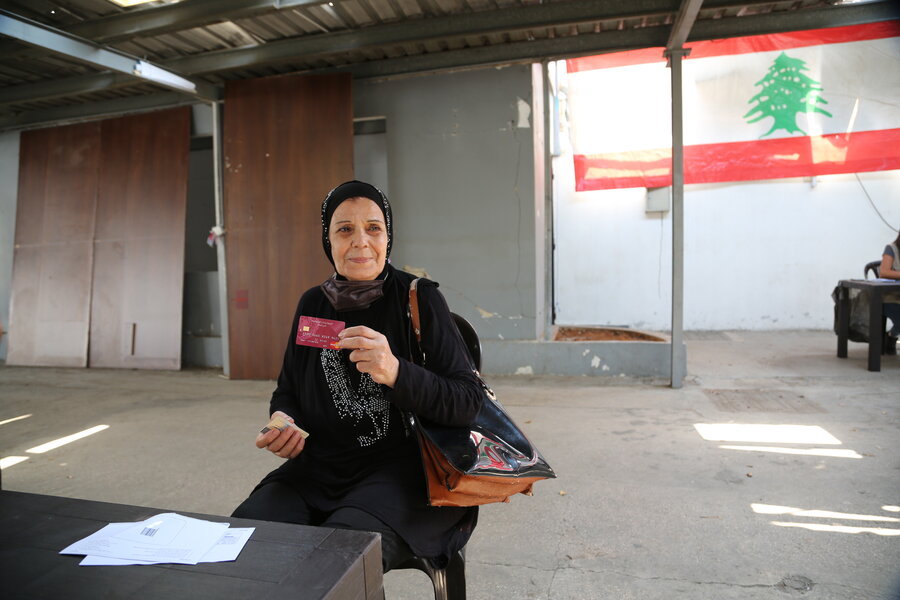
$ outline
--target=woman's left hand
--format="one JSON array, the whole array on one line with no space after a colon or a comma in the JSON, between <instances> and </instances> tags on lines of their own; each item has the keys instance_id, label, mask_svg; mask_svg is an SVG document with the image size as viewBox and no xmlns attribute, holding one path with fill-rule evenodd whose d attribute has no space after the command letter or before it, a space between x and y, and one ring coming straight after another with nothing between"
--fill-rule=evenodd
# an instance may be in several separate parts
<instances>
[{"instance_id":1,"label":"woman's left hand","mask_svg":"<svg viewBox=\"0 0 900 600\"><path fill-rule=\"evenodd\" d=\"M383 384L391 387L395 385L399 370L399 361L393 354L387 339L384 335L370 328L363 326L354 326L343 330L338 335L340 348L352 350L349 357L361 373L368 373L376 383Z\"/></svg>"}]
</instances>

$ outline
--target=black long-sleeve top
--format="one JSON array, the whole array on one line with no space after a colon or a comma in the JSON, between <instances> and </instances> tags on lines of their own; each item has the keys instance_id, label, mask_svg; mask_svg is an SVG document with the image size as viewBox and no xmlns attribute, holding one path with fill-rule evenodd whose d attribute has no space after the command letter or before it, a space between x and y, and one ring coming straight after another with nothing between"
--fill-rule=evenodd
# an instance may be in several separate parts
<instances>
[{"instance_id":1,"label":"black long-sleeve top","mask_svg":"<svg viewBox=\"0 0 900 600\"><path fill-rule=\"evenodd\" d=\"M264 481L279 480L294 486L314 509L329 512L348 505L367 511L394 529L419 556L444 558L465 544L476 522L477 508L428 507L420 456L414 434L408 428L402 412L410 412L436 423L462 426L472 421L484 399L465 347L436 283L422 279L417 286L426 369L410 360L415 346L408 315L408 292L413 276L388 265L385 270L384 296L367 309L337 312L318 287L308 290L299 301L286 348L283 366L270 405L270 413L279 410L293 417L310 435L301 454L270 473ZM400 365L394 389L374 383L368 375L361 375L348 359L349 351L321 349L295 344L300 315L344 321L346 327L365 325L385 335Z\"/></svg>"}]
</instances>

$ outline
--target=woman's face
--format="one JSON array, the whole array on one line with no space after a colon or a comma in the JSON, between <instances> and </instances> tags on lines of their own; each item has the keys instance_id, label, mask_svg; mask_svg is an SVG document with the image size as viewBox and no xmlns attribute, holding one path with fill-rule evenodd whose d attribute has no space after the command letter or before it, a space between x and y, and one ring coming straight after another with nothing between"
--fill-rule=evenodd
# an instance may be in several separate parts
<instances>
[{"instance_id":1,"label":"woman's face","mask_svg":"<svg viewBox=\"0 0 900 600\"><path fill-rule=\"evenodd\" d=\"M352 281L373 280L384 270L388 239L383 213L373 200L362 197L346 199L334 211L329 228L329 239L336 272Z\"/></svg>"}]
</instances>

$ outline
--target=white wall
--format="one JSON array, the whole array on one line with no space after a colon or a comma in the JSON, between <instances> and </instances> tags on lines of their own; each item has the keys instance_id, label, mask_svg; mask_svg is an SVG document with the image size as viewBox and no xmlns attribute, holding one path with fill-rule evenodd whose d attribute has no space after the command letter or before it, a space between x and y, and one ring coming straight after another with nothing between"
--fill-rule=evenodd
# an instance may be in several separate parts
<instances>
[{"instance_id":1,"label":"white wall","mask_svg":"<svg viewBox=\"0 0 900 600\"><path fill-rule=\"evenodd\" d=\"M735 329L829 329L833 320L832 290L839 279L863 277L863 264L880 258L884 246L897 236L877 215L872 202L891 226L900 228L900 170L849 175L824 176L816 180L788 179L728 184L692 185L685 187L684 328L696 330ZM671 213L645 213L645 189L575 192L571 155L555 158L555 302L557 324L621 325L663 332L671 327Z\"/></svg>"},{"instance_id":2,"label":"white wall","mask_svg":"<svg viewBox=\"0 0 900 600\"><path fill-rule=\"evenodd\" d=\"M9 315L16 215L19 161L19 132L0 133L0 324L5 332L0 340L0 360L5 360L7 353L7 332L9 328Z\"/></svg>"}]
</instances>

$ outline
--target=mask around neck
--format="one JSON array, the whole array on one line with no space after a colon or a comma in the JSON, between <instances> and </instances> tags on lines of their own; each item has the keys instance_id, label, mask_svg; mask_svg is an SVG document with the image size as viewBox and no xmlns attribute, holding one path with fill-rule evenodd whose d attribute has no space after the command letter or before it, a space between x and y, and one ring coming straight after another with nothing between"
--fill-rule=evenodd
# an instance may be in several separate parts
<instances>
[{"instance_id":1,"label":"mask around neck","mask_svg":"<svg viewBox=\"0 0 900 600\"><path fill-rule=\"evenodd\" d=\"M377 279L369 281L358 281L340 280L333 276L319 286L331 304L337 311L360 310L366 309L383 296L384 279Z\"/></svg>"}]
</instances>

